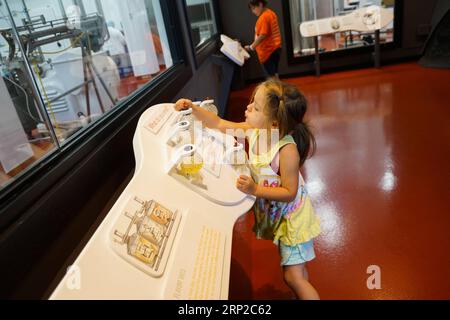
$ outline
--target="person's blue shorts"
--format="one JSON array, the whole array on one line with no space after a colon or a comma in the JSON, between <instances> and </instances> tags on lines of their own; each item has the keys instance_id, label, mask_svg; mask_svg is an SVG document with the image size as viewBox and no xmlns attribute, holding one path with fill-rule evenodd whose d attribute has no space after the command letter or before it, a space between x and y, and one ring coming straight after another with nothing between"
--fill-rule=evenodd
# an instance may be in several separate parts
<instances>
[{"instance_id":1,"label":"person's blue shorts","mask_svg":"<svg viewBox=\"0 0 450 320\"><path fill-rule=\"evenodd\" d=\"M292 265L303 264L314 259L315 255L314 249L313 240L293 246L289 246L285 245L281 242L278 243L281 260L281 266L287 266Z\"/></svg>"}]
</instances>

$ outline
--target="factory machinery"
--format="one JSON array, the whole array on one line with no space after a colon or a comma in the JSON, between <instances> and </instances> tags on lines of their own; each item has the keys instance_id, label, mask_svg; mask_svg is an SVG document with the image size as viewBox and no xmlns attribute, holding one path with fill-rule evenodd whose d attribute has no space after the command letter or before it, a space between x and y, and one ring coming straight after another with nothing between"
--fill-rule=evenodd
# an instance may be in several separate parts
<instances>
[{"instance_id":1,"label":"factory machinery","mask_svg":"<svg viewBox=\"0 0 450 320\"><path fill-rule=\"evenodd\" d=\"M21 122L30 141L37 138L32 133L37 127L39 134L38 139L46 139L61 142L85 125L94 120L114 106L117 101L117 91L120 79L117 67L111 58L100 50L109 37L108 29L103 16L98 14L65 16L62 19L47 21L43 15L33 19L26 8L27 19L23 19L21 26L0 30L1 35L9 46L8 56L0 56L1 71ZM60 48L63 40L69 40L69 46L52 52L43 52L42 47L55 42Z\"/></svg>"}]
</instances>

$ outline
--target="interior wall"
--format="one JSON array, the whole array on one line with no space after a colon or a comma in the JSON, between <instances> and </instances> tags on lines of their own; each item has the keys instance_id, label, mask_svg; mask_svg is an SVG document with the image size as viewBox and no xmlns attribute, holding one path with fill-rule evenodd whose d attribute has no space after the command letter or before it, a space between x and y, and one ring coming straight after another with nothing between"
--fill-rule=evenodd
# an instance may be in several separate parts
<instances>
[{"instance_id":1,"label":"interior wall","mask_svg":"<svg viewBox=\"0 0 450 320\"><path fill-rule=\"evenodd\" d=\"M420 55L423 46L427 38L427 34L420 35L421 28L430 25L437 0L424 1L420 0L403 1L404 10L401 18L402 22L403 35L401 43L401 47L389 52L382 52L382 62L387 62ZM220 1L220 8L222 16L222 25L224 34L232 38L240 39L243 44L248 44L253 40L254 28L257 17L253 15L247 6L248 1L236 0L228 0L226 1ZM283 39L283 51L280 63L279 70L280 76L305 72L310 72L314 70L313 62L304 64L288 65L286 49L286 36L283 19L282 1L269 0L269 7L278 15L280 27ZM370 62L371 56L363 53L359 56L352 56L340 58L333 61L325 61L321 62L323 68L340 67L350 66L356 63L363 63ZM251 81L257 79L261 79L263 75L261 68L255 55L254 57L244 65L244 71L245 79Z\"/></svg>"},{"instance_id":2,"label":"interior wall","mask_svg":"<svg viewBox=\"0 0 450 320\"><path fill-rule=\"evenodd\" d=\"M421 28L427 29L431 25L432 21L433 13L436 8L437 0L428 1L414 0L404 1L403 28L403 49L417 49L421 50L427 38L428 34L421 34Z\"/></svg>"},{"instance_id":3,"label":"interior wall","mask_svg":"<svg viewBox=\"0 0 450 320\"><path fill-rule=\"evenodd\" d=\"M220 84L219 79L220 71L210 57L201 63L197 62L195 55L191 47L187 48L187 57L192 70L193 75L190 81L182 88L174 99L174 101L180 98L187 98L193 100L199 100L204 99L207 97L216 101L219 101L220 89ZM189 28L183 28L183 37L186 43L190 43L191 41ZM181 25L188 27L189 23L184 15L180 17ZM183 12L184 0L178 0L178 7L180 12Z\"/></svg>"},{"instance_id":4,"label":"interior wall","mask_svg":"<svg viewBox=\"0 0 450 320\"><path fill-rule=\"evenodd\" d=\"M432 25L433 29L438 24L445 15L450 8L450 1L446 0L438 0L436 4L434 12L433 11Z\"/></svg>"},{"instance_id":5,"label":"interior wall","mask_svg":"<svg viewBox=\"0 0 450 320\"><path fill-rule=\"evenodd\" d=\"M183 87L177 95L174 100L181 98L186 98L190 99L194 101L209 98L214 99L217 104L219 97L220 92L220 88L219 77L220 71L216 65L208 58L196 71L195 69L191 80Z\"/></svg>"}]
</instances>

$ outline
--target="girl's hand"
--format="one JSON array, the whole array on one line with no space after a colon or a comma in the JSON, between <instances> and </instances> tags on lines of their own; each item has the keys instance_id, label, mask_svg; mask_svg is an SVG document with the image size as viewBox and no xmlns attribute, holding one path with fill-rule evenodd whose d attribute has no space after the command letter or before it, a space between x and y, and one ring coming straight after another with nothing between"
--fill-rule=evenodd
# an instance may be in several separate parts
<instances>
[{"instance_id":1,"label":"girl's hand","mask_svg":"<svg viewBox=\"0 0 450 320\"><path fill-rule=\"evenodd\" d=\"M255 195L257 189L257 185L251 177L243 175L241 175L237 180L236 186L238 190L242 191L244 193L251 195Z\"/></svg>"},{"instance_id":2,"label":"girl's hand","mask_svg":"<svg viewBox=\"0 0 450 320\"><path fill-rule=\"evenodd\" d=\"M188 99L179 99L175 104L174 108L175 108L176 111L186 110L187 109L192 108L192 101Z\"/></svg>"}]
</instances>

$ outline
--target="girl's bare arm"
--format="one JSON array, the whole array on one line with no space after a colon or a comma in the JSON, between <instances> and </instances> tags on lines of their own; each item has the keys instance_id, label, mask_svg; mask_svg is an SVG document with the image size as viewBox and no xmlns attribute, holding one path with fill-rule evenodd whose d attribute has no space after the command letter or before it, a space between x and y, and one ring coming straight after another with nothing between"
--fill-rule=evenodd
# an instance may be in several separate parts
<instances>
[{"instance_id":1,"label":"girl's bare arm","mask_svg":"<svg viewBox=\"0 0 450 320\"><path fill-rule=\"evenodd\" d=\"M181 99L176 102L175 106L175 110L180 111L191 107L193 111L193 115L207 127L217 129L225 133L228 129L241 129L246 130L252 128L245 122L241 122L241 123L229 121L222 119L214 113L193 104L190 100L186 99Z\"/></svg>"},{"instance_id":2,"label":"girl's bare arm","mask_svg":"<svg viewBox=\"0 0 450 320\"><path fill-rule=\"evenodd\" d=\"M280 165L281 187L265 187L258 185L256 185L250 177L242 177L239 179L237 184L239 189L244 192L252 194L258 198L262 198L275 201L288 202L295 200L298 191L299 175L299 168L300 158L295 144L288 144L280 150ZM252 181L245 181L249 179Z\"/></svg>"}]
</instances>

